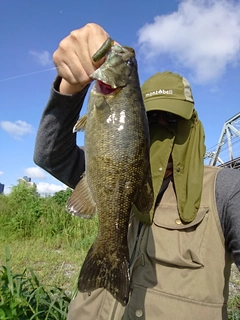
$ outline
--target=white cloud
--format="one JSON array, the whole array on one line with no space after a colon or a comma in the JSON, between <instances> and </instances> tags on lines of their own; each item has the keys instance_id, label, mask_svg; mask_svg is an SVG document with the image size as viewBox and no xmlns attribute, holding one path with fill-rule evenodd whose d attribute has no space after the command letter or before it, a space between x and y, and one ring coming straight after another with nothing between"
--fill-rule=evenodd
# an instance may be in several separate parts
<instances>
[{"instance_id":1,"label":"white cloud","mask_svg":"<svg viewBox=\"0 0 240 320\"><path fill-rule=\"evenodd\" d=\"M145 24L138 32L138 43L140 47L140 51L149 62L158 63L162 68L160 56L166 54L170 57L175 64L189 69L196 82L207 82L218 79L222 75L229 64L235 66L239 63L240 45L240 3L229 0L185 0L180 2L178 7L178 11L165 15L156 16L153 23Z\"/></svg>"},{"instance_id":2,"label":"white cloud","mask_svg":"<svg viewBox=\"0 0 240 320\"><path fill-rule=\"evenodd\" d=\"M34 51L32 50L28 52L34 57L34 58L37 63L43 66L50 66L54 63L52 61L51 54L47 51L46 50L40 51Z\"/></svg>"},{"instance_id":3,"label":"white cloud","mask_svg":"<svg viewBox=\"0 0 240 320\"><path fill-rule=\"evenodd\" d=\"M67 189L66 188L66 187L63 183L62 185L50 184L45 182L41 182L35 185L37 185L37 191L41 194L54 194L55 192L59 192L59 191Z\"/></svg>"},{"instance_id":4,"label":"white cloud","mask_svg":"<svg viewBox=\"0 0 240 320\"><path fill-rule=\"evenodd\" d=\"M44 171L38 167L30 167L26 169L25 170L25 175L32 178L37 179L45 179L46 177L46 175Z\"/></svg>"},{"instance_id":5,"label":"white cloud","mask_svg":"<svg viewBox=\"0 0 240 320\"><path fill-rule=\"evenodd\" d=\"M29 124L24 121L20 120L18 120L14 122L8 121L1 121L0 123L0 127L5 131L15 138L18 139L27 134L31 134L34 133L34 128Z\"/></svg>"},{"instance_id":6,"label":"white cloud","mask_svg":"<svg viewBox=\"0 0 240 320\"><path fill-rule=\"evenodd\" d=\"M0 176L4 174L4 172L0 171Z\"/></svg>"}]
</instances>

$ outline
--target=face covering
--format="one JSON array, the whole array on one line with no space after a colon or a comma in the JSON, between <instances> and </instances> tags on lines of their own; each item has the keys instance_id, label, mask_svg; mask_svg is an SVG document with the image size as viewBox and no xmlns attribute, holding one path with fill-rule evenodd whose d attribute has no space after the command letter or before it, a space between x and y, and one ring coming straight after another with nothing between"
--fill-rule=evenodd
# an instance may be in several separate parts
<instances>
[{"instance_id":1,"label":"face covering","mask_svg":"<svg viewBox=\"0 0 240 320\"><path fill-rule=\"evenodd\" d=\"M202 189L204 166L203 158L205 153L204 136L204 130L201 122L198 118L196 110L194 110L190 120L184 120L169 124L168 126L164 126L157 123L150 124L149 128L150 132L150 157L154 194L154 204L150 212L150 219L151 221L154 213L155 202L161 188L170 155L172 156L173 168L173 178L179 215L183 222L188 223L194 220L200 205Z\"/></svg>"}]
</instances>

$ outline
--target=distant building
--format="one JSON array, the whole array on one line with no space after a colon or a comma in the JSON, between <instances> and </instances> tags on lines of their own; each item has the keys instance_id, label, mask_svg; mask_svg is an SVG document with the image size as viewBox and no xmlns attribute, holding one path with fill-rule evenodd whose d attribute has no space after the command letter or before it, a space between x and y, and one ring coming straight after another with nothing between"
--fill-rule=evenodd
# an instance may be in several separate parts
<instances>
[{"instance_id":1,"label":"distant building","mask_svg":"<svg viewBox=\"0 0 240 320\"><path fill-rule=\"evenodd\" d=\"M27 182L31 182L31 178L30 177L24 176L23 179Z\"/></svg>"},{"instance_id":2,"label":"distant building","mask_svg":"<svg viewBox=\"0 0 240 320\"><path fill-rule=\"evenodd\" d=\"M30 177L24 176L23 178L19 178L18 181L19 184L23 183L30 187L36 187L36 184L33 182L32 182Z\"/></svg>"},{"instance_id":3,"label":"distant building","mask_svg":"<svg viewBox=\"0 0 240 320\"><path fill-rule=\"evenodd\" d=\"M4 190L4 184L0 183L0 194L2 194Z\"/></svg>"}]
</instances>

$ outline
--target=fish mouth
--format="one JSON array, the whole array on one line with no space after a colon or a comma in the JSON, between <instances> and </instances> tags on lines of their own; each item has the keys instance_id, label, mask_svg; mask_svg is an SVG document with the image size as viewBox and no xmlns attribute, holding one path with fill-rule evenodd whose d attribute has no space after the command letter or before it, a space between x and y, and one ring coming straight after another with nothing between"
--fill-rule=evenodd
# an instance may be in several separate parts
<instances>
[{"instance_id":1,"label":"fish mouth","mask_svg":"<svg viewBox=\"0 0 240 320\"><path fill-rule=\"evenodd\" d=\"M95 87L95 91L100 94L105 95L109 95L117 92L121 88L112 88L111 85L105 83L99 80L96 80Z\"/></svg>"}]
</instances>

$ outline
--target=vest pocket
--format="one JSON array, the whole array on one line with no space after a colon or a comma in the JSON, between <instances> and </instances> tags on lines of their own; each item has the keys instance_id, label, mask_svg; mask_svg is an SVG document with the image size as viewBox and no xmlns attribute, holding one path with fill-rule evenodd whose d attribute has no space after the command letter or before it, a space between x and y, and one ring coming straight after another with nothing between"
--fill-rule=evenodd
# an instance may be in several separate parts
<instances>
[{"instance_id":1,"label":"vest pocket","mask_svg":"<svg viewBox=\"0 0 240 320\"><path fill-rule=\"evenodd\" d=\"M209 207L203 207L200 208L196 217L191 223L185 224L180 221L176 205L168 204L161 204L157 209L155 213L152 226L149 231L147 246L147 252L150 258L156 261L156 263L162 263L173 266L193 268L200 268L204 266L203 241L208 218Z\"/></svg>"},{"instance_id":2,"label":"vest pocket","mask_svg":"<svg viewBox=\"0 0 240 320\"><path fill-rule=\"evenodd\" d=\"M135 286L132 295L130 302L127 307L123 319L126 320L134 320L138 319L145 320L145 319L150 320L162 319L167 320L200 320L227 319L226 307L224 310L222 304L204 303L192 300L175 295L169 294L140 286Z\"/></svg>"}]
</instances>

